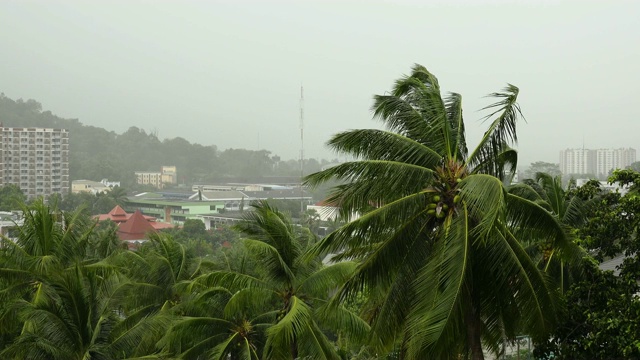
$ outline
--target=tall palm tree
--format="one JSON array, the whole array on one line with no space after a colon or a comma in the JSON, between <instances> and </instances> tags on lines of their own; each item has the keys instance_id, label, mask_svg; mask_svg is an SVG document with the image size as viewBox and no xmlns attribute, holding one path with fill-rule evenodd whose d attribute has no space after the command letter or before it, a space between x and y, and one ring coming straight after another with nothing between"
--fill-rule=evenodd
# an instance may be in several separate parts
<instances>
[{"instance_id":1,"label":"tall palm tree","mask_svg":"<svg viewBox=\"0 0 640 360\"><path fill-rule=\"evenodd\" d=\"M199 298L218 299L213 309L223 309L196 317L189 317L173 328L164 343L172 344L192 343L191 347L183 348L183 357L191 358L201 354L213 359L239 358L246 359L264 358L271 359L321 358L338 359L337 349L330 343L323 329L344 330L355 336L364 334L369 327L361 319L340 306L330 307L327 301L330 292L338 288L351 273L355 266L353 262L347 261L323 267L319 259L305 259L304 254L306 249L313 244L315 238L307 229L295 227L288 216L263 201L254 205L254 211L245 212L245 221L236 226L246 237L243 242L250 254L258 260L260 276L225 270L216 271L206 274L195 280L193 288ZM194 334L201 335L194 345Z\"/></svg>"},{"instance_id":2,"label":"tall palm tree","mask_svg":"<svg viewBox=\"0 0 640 360\"><path fill-rule=\"evenodd\" d=\"M388 351L398 344L403 358L448 358L470 353L472 359L483 359L482 343L496 351L503 336L514 338L519 330L534 335L546 333L555 320L556 305L554 291L520 243L520 238L525 235L547 239L555 247L570 251L571 243L557 220L535 202L507 192L502 182L509 180L517 160L517 152L509 146L517 140L516 125L521 113L517 102L518 88L509 84L503 92L490 94L498 101L486 107L490 124L476 148L468 151L462 112L462 100L460 94L450 93L442 98L437 78L421 65L414 65L411 75L397 80L390 94L374 96L374 115L381 119L387 130L365 129L348 131L334 135L328 144L335 151L352 156L357 159L308 176L305 183L314 187L332 179L343 181L330 194L328 201L340 207L341 215L346 219L358 211L362 216L346 224L319 242L314 249L315 254L338 253L338 259L353 259L361 261L354 275L339 291L338 298L344 299L367 291L370 301L367 307L372 328L372 342L381 351Z\"/></svg>"}]
</instances>

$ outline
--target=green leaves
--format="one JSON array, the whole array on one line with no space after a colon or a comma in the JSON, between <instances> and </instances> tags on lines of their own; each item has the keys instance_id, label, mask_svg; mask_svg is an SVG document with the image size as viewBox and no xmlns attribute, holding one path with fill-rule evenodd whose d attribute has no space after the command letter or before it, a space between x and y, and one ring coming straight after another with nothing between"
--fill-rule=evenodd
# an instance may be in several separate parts
<instances>
[{"instance_id":1,"label":"green leaves","mask_svg":"<svg viewBox=\"0 0 640 360\"><path fill-rule=\"evenodd\" d=\"M466 163L476 172L480 172L492 175L502 179L505 177L504 166L500 161L496 161L509 145L517 142L516 124L518 120L522 115L520 108L516 101L518 96L519 90L516 86L510 84L500 93L493 93L488 96L500 99L497 102L488 106L483 109L493 111L484 118L488 120L497 115L490 125L476 149L469 156ZM511 168L515 169L514 159L510 159Z\"/></svg>"},{"instance_id":2,"label":"green leaves","mask_svg":"<svg viewBox=\"0 0 640 360\"><path fill-rule=\"evenodd\" d=\"M467 147L461 96L455 93L442 97L437 79L424 66L414 65L411 74L396 81L391 94L374 96L373 115L381 119L388 130L354 130L334 136L329 143L331 147L356 159L306 177L307 184L315 186L335 178L343 183L334 188L327 201L340 208L342 217L351 221L321 240L312 250L312 254L332 254L336 260L356 260L360 262L351 278L336 293L337 300L350 300L365 293L368 299L362 313L371 323L371 343L381 353L400 345L406 358L454 357L473 352L472 356L479 357L480 339L498 339L504 335L513 338L516 334L514 328L504 325L510 315L514 321L523 321L519 328L545 329L546 317L524 315L528 310L540 315L540 309L555 309L544 304L552 303L544 277L527 256L518 236L527 234L547 238L565 254L574 249L562 226L540 204L541 197L522 187L509 194L502 183L510 181L517 162L517 152L510 147L517 141L516 125L522 115L517 100L519 89L509 84L502 92L490 94L498 100L485 108L491 122L479 145L470 153ZM495 290L491 282L495 280L501 283Z\"/></svg>"}]
</instances>

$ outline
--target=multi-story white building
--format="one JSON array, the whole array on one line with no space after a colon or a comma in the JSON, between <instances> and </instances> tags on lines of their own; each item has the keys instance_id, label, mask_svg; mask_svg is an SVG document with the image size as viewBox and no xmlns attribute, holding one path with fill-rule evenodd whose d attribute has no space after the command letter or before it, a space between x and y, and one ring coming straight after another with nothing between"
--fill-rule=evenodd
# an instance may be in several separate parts
<instances>
[{"instance_id":1,"label":"multi-story white building","mask_svg":"<svg viewBox=\"0 0 640 360\"><path fill-rule=\"evenodd\" d=\"M624 169L636 161L636 150L631 148L621 148L619 149L601 149L595 150L596 154L596 165L595 174L600 177L607 176L612 169Z\"/></svg>"},{"instance_id":2,"label":"multi-story white building","mask_svg":"<svg viewBox=\"0 0 640 360\"><path fill-rule=\"evenodd\" d=\"M151 185L157 188L161 189L167 184L177 184L177 170L175 166L162 166L160 172L135 172L137 184Z\"/></svg>"},{"instance_id":3,"label":"multi-story white building","mask_svg":"<svg viewBox=\"0 0 640 360\"><path fill-rule=\"evenodd\" d=\"M632 148L621 148L617 149L598 149L594 150L584 149L568 149L560 151L560 168L563 174L591 174L603 178L607 176L611 170L627 167L636 161L636 150Z\"/></svg>"},{"instance_id":4,"label":"multi-story white building","mask_svg":"<svg viewBox=\"0 0 640 360\"><path fill-rule=\"evenodd\" d=\"M40 128L13 128L0 126L0 186L11 184L17 185L30 199L40 196L46 197L55 193L63 195L69 194L69 131L64 129Z\"/></svg>"},{"instance_id":5,"label":"multi-story white building","mask_svg":"<svg viewBox=\"0 0 640 360\"><path fill-rule=\"evenodd\" d=\"M136 184L151 185L157 188L161 189L163 188L162 177L162 173L158 172L143 172L135 171L136 180Z\"/></svg>"},{"instance_id":6,"label":"multi-story white building","mask_svg":"<svg viewBox=\"0 0 640 360\"><path fill-rule=\"evenodd\" d=\"M594 154L592 150L584 149L567 149L560 152L560 169L563 174L586 174L593 173L595 162Z\"/></svg>"}]
</instances>

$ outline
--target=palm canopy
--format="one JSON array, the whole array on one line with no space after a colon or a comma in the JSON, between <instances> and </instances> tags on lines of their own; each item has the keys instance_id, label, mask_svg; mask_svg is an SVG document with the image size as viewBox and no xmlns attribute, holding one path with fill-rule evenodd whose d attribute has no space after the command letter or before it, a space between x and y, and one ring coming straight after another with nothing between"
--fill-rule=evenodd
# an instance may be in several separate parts
<instances>
[{"instance_id":1,"label":"palm canopy","mask_svg":"<svg viewBox=\"0 0 640 360\"><path fill-rule=\"evenodd\" d=\"M437 78L421 65L414 65L411 75L399 79L390 94L374 96L373 112L382 121L387 130L352 130L337 134L327 144L337 152L353 156L357 159L308 176L305 183L314 186L335 178L343 182L330 193L328 201L339 206L343 218L359 211L363 216L348 223L319 242L313 249L315 254L338 253L337 259L352 259L361 261L354 275L340 290L337 296L344 299L364 291L370 295L368 307L372 329L372 343L382 351L390 349L399 342L405 358L444 358L470 352L473 358L482 358L481 339L492 349L504 335L513 338L518 331L526 331L533 335L546 333L553 323L556 306L554 289L527 254L520 241L524 235L547 239L555 247L570 249L571 244L561 224L536 202L507 192L502 181L509 180L517 161L517 152L510 147L517 140L516 125L521 113L517 102L518 88L509 84L503 92L490 94L498 101L486 107L490 124L477 147L470 152L467 147L460 94L452 93L442 98Z\"/></svg>"},{"instance_id":2,"label":"palm canopy","mask_svg":"<svg viewBox=\"0 0 640 360\"><path fill-rule=\"evenodd\" d=\"M94 224L79 211L73 213L61 212L39 200L24 209L24 225L18 228L16 240L2 239L0 246L0 277L4 286L0 291L0 337L4 337L7 331L12 337L6 346L0 347L0 358L7 359L41 358L52 359L113 359L126 357L138 351L142 338L157 331L162 318L152 319L137 317L122 318L121 305L129 283L114 267L93 257L97 251L91 250Z\"/></svg>"},{"instance_id":3,"label":"palm canopy","mask_svg":"<svg viewBox=\"0 0 640 360\"><path fill-rule=\"evenodd\" d=\"M328 308L329 293L339 287L349 276L355 267L355 263L348 261L323 267L319 259L305 259L304 254L315 241L315 237L306 229L294 226L288 216L265 202L258 202L254 207L236 227L245 237L242 241L249 255L256 258L259 269L253 269L256 275L226 270L214 271L198 277L191 286L194 296L194 302L184 307L189 317L171 329L163 344L181 344L182 357L189 358L205 353L208 358L223 359L227 357L247 359L263 358L272 359L297 358L318 358L333 359L338 358L337 352L324 333L325 329L341 329L356 335L366 332L369 328L362 320L342 307ZM206 302L209 306L198 306ZM174 348L169 352L179 352Z\"/></svg>"},{"instance_id":4,"label":"palm canopy","mask_svg":"<svg viewBox=\"0 0 640 360\"><path fill-rule=\"evenodd\" d=\"M546 173L535 173L535 179L526 179L522 182L509 187L509 193L528 199L543 207L561 223L565 226L565 231L573 232L585 224L587 220L588 210L592 208L597 200L584 200L571 191L571 184L566 191L562 184L562 176L553 177ZM573 274L568 270L578 271L581 259L586 255L579 246L573 247L571 253L560 253L548 243L542 242L537 238L525 239L531 240L528 251L533 258L538 260L544 269L558 280L560 289L564 291L570 283ZM571 267L565 267L566 260Z\"/></svg>"}]
</instances>

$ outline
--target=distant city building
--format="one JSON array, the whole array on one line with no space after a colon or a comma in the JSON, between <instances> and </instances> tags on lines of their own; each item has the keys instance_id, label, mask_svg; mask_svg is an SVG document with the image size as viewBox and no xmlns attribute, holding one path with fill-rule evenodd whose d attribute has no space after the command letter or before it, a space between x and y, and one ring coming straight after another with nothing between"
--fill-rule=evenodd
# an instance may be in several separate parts
<instances>
[{"instance_id":1,"label":"distant city building","mask_svg":"<svg viewBox=\"0 0 640 360\"><path fill-rule=\"evenodd\" d=\"M256 191L279 190L290 190L296 188L293 186L288 186L272 184L253 184L231 183L225 184L196 184L192 186L192 191Z\"/></svg>"},{"instance_id":2,"label":"distant city building","mask_svg":"<svg viewBox=\"0 0 640 360\"><path fill-rule=\"evenodd\" d=\"M161 180L163 184L177 184L177 170L176 166L162 166L161 169Z\"/></svg>"},{"instance_id":3,"label":"distant city building","mask_svg":"<svg viewBox=\"0 0 640 360\"><path fill-rule=\"evenodd\" d=\"M120 181L108 181L108 179L104 178L106 179L103 179L99 182L106 186L112 188L116 186L120 187L121 185Z\"/></svg>"},{"instance_id":4,"label":"distant city building","mask_svg":"<svg viewBox=\"0 0 640 360\"><path fill-rule=\"evenodd\" d=\"M182 225L187 219L197 219L203 221L207 229L214 227L219 223L227 223L231 221L239 221L240 217L234 219L233 212L250 211L252 202L260 200L285 200L298 202L303 206L312 204L312 197L310 193L296 189L253 191L244 191L223 189L215 191L181 191L177 190L140 193L134 196L129 196L126 201L126 209L130 211L140 210L144 215L153 216L160 220L177 225ZM268 188L272 188L272 185L263 185Z\"/></svg>"},{"instance_id":5,"label":"distant city building","mask_svg":"<svg viewBox=\"0 0 640 360\"><path fill-rule=\"evenodd\" d=\"M592 174L600 178L607 177L611 170L627 167L636 161L636 150L632 148L621 148L617 149L598 149L594 150L586 149L568 149L560 151L560 168L563 174Z\"/></svg>"},{"instance_id":6,"label":"distant city building","mask_svg":"<svg viewBox=\"0 0 640 360\"><path fill-rule=\"evenodd\" d=\"M17 185L26 195L30 199L40 196L47 197L53 194L67 195L70 189L69 178L69 131L64 129L40 128L13 128L0 126L0 186L11 184Z\"/></svg>"},{"instance_id":7,"label":"distant city building","mask_svg":"<svg viewBox=\"0 0 640 360\"><path fill-rule=\"evenodd\" d=\"M584 149L568 149L560 151L560 169L563 175L572 174L589 174L594 173L595 163L595 158L592 150Z\"/></svg>"},{"instance_id":8,"label":"distant city building","mask_svg":"<svg viewBox=\"0 0 640 360\"><path fill-rule=\"evenodd\" d=\"M610 171L614 169L623 169L629 166L636 161L636 150L631 148L621 148L619 149L601 149L595 150L596 154L595 155L596 160L595 163L595 172L596 176L608 176Z\"/></svg>"},{"instance_id":9,"label":"distant city building","mask_svg":"<svg viewBox=\"0 0 640 360\"><path fill-rule=\"evenodd\" d=\"M0 211L0 236L7 238L11 240L16 241L16 239L12 236L11 231L22 226L24 223L24 217L22 211L11 211L13 212Z\"/></svg>"},{"instance_id":10,"label":"distant city building","mask_svg":"<svg viewBox=\"0 0 640 360\"><path fill-rule=\"evenodd\" d=\"M149 172L135 171L136 181L137 184L146 185L150 185L160 189L162 189L162 174L159 172Z\"/></svg>"},{"instance_id":11,"label":"distant city building","mask_svg":"<svg viewBox=\"0 0 640 360\"><path fill-rule=\"evenodd\" d=\"M114 186L120 186L120 182L109 182L108 179L103 179L99 182L90 180L72 180L71 192L75 194L83 192L87 192L96 195L96 194L110 191Z\"/></svg>"},{"instance_id":12,"label":"distant city building","mask_svg":"<svg viewBox=\"0 0 640 360\"><path fill-rule=\"evenodd\" d=\"M155 187L159 189L163 189L165 184L177 184L177 171L176 166L162 166L160 172L153 172L135 171L136 183L144 185L150 185Z\"/></svg>"}]
</instances>

